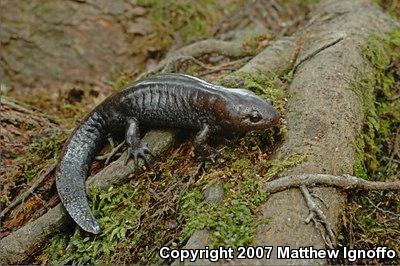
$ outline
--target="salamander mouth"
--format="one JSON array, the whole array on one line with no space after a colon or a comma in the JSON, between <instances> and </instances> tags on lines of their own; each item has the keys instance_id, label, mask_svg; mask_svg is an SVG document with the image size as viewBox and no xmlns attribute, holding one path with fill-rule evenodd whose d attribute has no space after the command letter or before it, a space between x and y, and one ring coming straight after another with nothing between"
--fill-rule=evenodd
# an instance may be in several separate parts
<instances>
[{"instance_id":1,"label":"salamander mouth","mask_svg":"<svg viewBox=\"0 0 400 266\"><path fill-rule=\"evenodd\" d=\"M271 118L271 122L269 123L271 123L271 127L274 126L278 125L280 123L280 119L279 115L277 116L275 116L272 120Z\"/></svg>"}]
</instances>

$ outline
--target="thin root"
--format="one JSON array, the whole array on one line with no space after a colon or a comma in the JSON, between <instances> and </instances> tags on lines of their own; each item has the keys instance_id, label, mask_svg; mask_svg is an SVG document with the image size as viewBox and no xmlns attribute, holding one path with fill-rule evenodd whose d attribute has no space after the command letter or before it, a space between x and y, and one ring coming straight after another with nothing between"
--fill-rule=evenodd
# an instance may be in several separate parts
<instances>
[{"instance_id":1,"label":"thin root","mask_svg":"<svg viewBox=\"0 0 400 266\"><path fill-rule=\"evenodd\" d=\"M313 199L312 196L309 191L305 185L300 185L300 189L306 201L308 207L310 211L311 212L309 216L307 217L306 222L312 220L313 220L316 225L317 221L313 218L318 218L319 222L324 226L325 230L325 234L321 234L324 239L327 246L332 249L336 246L335 242L336 238L334 233L329 222L328 222L326 217L323 211Z\"/></svg>"}]
</instances>

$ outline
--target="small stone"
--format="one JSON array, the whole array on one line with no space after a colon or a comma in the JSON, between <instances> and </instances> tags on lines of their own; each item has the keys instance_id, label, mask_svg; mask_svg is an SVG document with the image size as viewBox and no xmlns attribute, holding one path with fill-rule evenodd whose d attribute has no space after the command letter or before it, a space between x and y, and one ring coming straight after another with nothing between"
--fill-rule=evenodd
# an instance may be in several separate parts
<instances>
[{"instance_id":1,"label":"small stone","mask_svg":"<svg viewBox=\"0 0 400 266\"><path fill-rule=\"evenodd\" d=\"M223 199L224 197L224 191L222 182L217 182L210 185L205 188L204 192L203 192L207 202L208 202L215 205L219 204Z\"/></svg>"},{"instance_id":2,"label":"small stone","mask_svg":"<svg viewBox=\"0 0 400 266\"><path fill-rule=\"evenodd\" d=\"M151 22L147 19L143 18L138 18L134 21L136 22L132 22L127 25L127 32L131 34L147 35L148 34L152 32L152 26Z\"/></svg>"},{"instance_id":3,"label":"small stone","mask_svg":"<svg viewBox=\"0 0 400 266\"><path fill-rule=\"evenodd\" d=\"M129 12L133 15L137 16L141 16L145 14L146 13L146 9L142 7L138 6L136 7L135 7Z\"/></svg>"}]
</instances>

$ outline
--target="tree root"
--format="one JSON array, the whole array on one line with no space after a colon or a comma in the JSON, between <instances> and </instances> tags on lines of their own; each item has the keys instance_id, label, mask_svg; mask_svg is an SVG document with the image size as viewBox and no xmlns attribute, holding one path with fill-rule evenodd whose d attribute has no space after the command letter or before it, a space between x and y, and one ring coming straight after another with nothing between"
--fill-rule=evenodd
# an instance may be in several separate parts
<instances>
[{"instance_id":1,"label":"tree root","mask_svg":"<svg viewBox=\"0 0 400 266\"><path fill-rule=\"evenodd\" d=\"M318 229L318 224L321 223L325 231L320 233L327 247L331 249L336 248L336 238L333 230L326 216L318 204L313 199L313 197L308 190L307 186L331 186L347 190L353 189L372 190L400 190L400 181L388 182L375 182L366 180L353 176L348 175L344 176L338 176L323 174L306 174L302 175L285 176L268 183L266 187L267 192L273 194L294 187L299 187L304 197L311 214L306 218L305 222L308 223L312 220Z\"/></svg>"},{"instance_id":2,"label":"tree root","mask_svg":"<svg viewBox=\"0 0 400 266\"><path fill-rule=\"evenodd\" d=\"M206 39L208 40L203 40L183 47L175 51L170 53L165 60L172 56L181 55L185 55L189 56L198 57L207 54L215 53L229 57L239 57L251 54L248 50L244 49L241 42L233 41L225 41L214 39Z\"/></svg>"},{"instance_id":3,"label":"tree root","mask_svg":"<svg viewBox=\"0 0 400 266\"><path fill-rule=\"evenodd\" d=\"M238 74L243 72L252 74L263 73L263 75L273 74L276 75L280 75L284 74L287 70L292 68L294 62L298 54L298 47L299 37L286 37L272 42L261 52L242 67L236 71L224 77L223 83L230 84L234 83L240 85L242 77Z\"/></svg>"},{"instance_id":4,"label":"tree root","mask_svg":"<svg viewBox=\"0 0 400 266\"><path fill-rule=\"evenodd\" d=\"M199 73L199 76L205 76L214 73L219 72L225 70L233 70L237 69L237 65L243 64L249 60L250 60L250 57L244 57L237 60L230 61L226 63L213 67L207 67L208 70Z\"/></svg>"},{"instance_id":5,"label":"tree root","mask_svg":"<svg viewBox=\"0 0 400 266\"><path fill-rule=\"evenodd\" d=\"M171 70L177 63L183 59L185 60L189 59L193 61L197 64L199 64L199 61L194 58L196 58L206 54L216 53L222 55L235 58L245 56L251 54L251 51L245 50L241 42L229 41L225 41L214 39L207 39L183 47L167 54L166 58L161 61L156 67L145 72L139 76L139 79L155 73L162 72L167 72ZM205 65L200 62L202 66Z\"/></svg>"},{"instance_id":6,"label":"tree root","mask_svg":"<svg viewBox=\"0 0 400 266\"><path fill-rule=\"evenodd\" d=\"M282 177L273 181L269 182L266 186L266 191L272 194L281 191L285 190L289 188L299 187L303 185L308 187L319 186L328 186L340 188L344 190L358 189L365 190L400 190L400 181L388 182L377 182L365 180L357 177L348 175L342 176L337 176L325 174L305 174L301 175L295 175Z\"/></svg>"},{"instance_id":7,"label":"tree root","mask_svg":"<svg viewBox=\"0 0 400 266\"><path fill-rule=\"evenodd\" d=\"M313 197L305 185L300 185L300 189L305 199L310 212L309 216L307 217L305 221L307 224L312 220L317 228L318 226L319 221L323 226L325 230L326 234L325 234L321 232L321 235L324 240L326 245L331 249L333 249L336 245L336 238L331 226L326 217L326 216L322 210L319 206L313 199Z\"/></svg>"}]
</instances>

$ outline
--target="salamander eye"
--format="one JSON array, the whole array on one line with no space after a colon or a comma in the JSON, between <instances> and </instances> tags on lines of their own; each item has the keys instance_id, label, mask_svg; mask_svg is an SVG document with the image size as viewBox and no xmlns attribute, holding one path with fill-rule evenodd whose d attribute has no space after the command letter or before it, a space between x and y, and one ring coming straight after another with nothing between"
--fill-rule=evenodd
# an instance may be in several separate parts
<instances>
[{"instance_id":1,"label":"salamander eye","mask_svg":"<svg viewBox=\"0 0 400 266\"><path fill-rule=\"evenodd\" d=\"M262 118L261 114L257 111L255 110L254 109L248 117L250 121L250 122L255 123L259 122Z\"/></svg>"}]
</instances>

